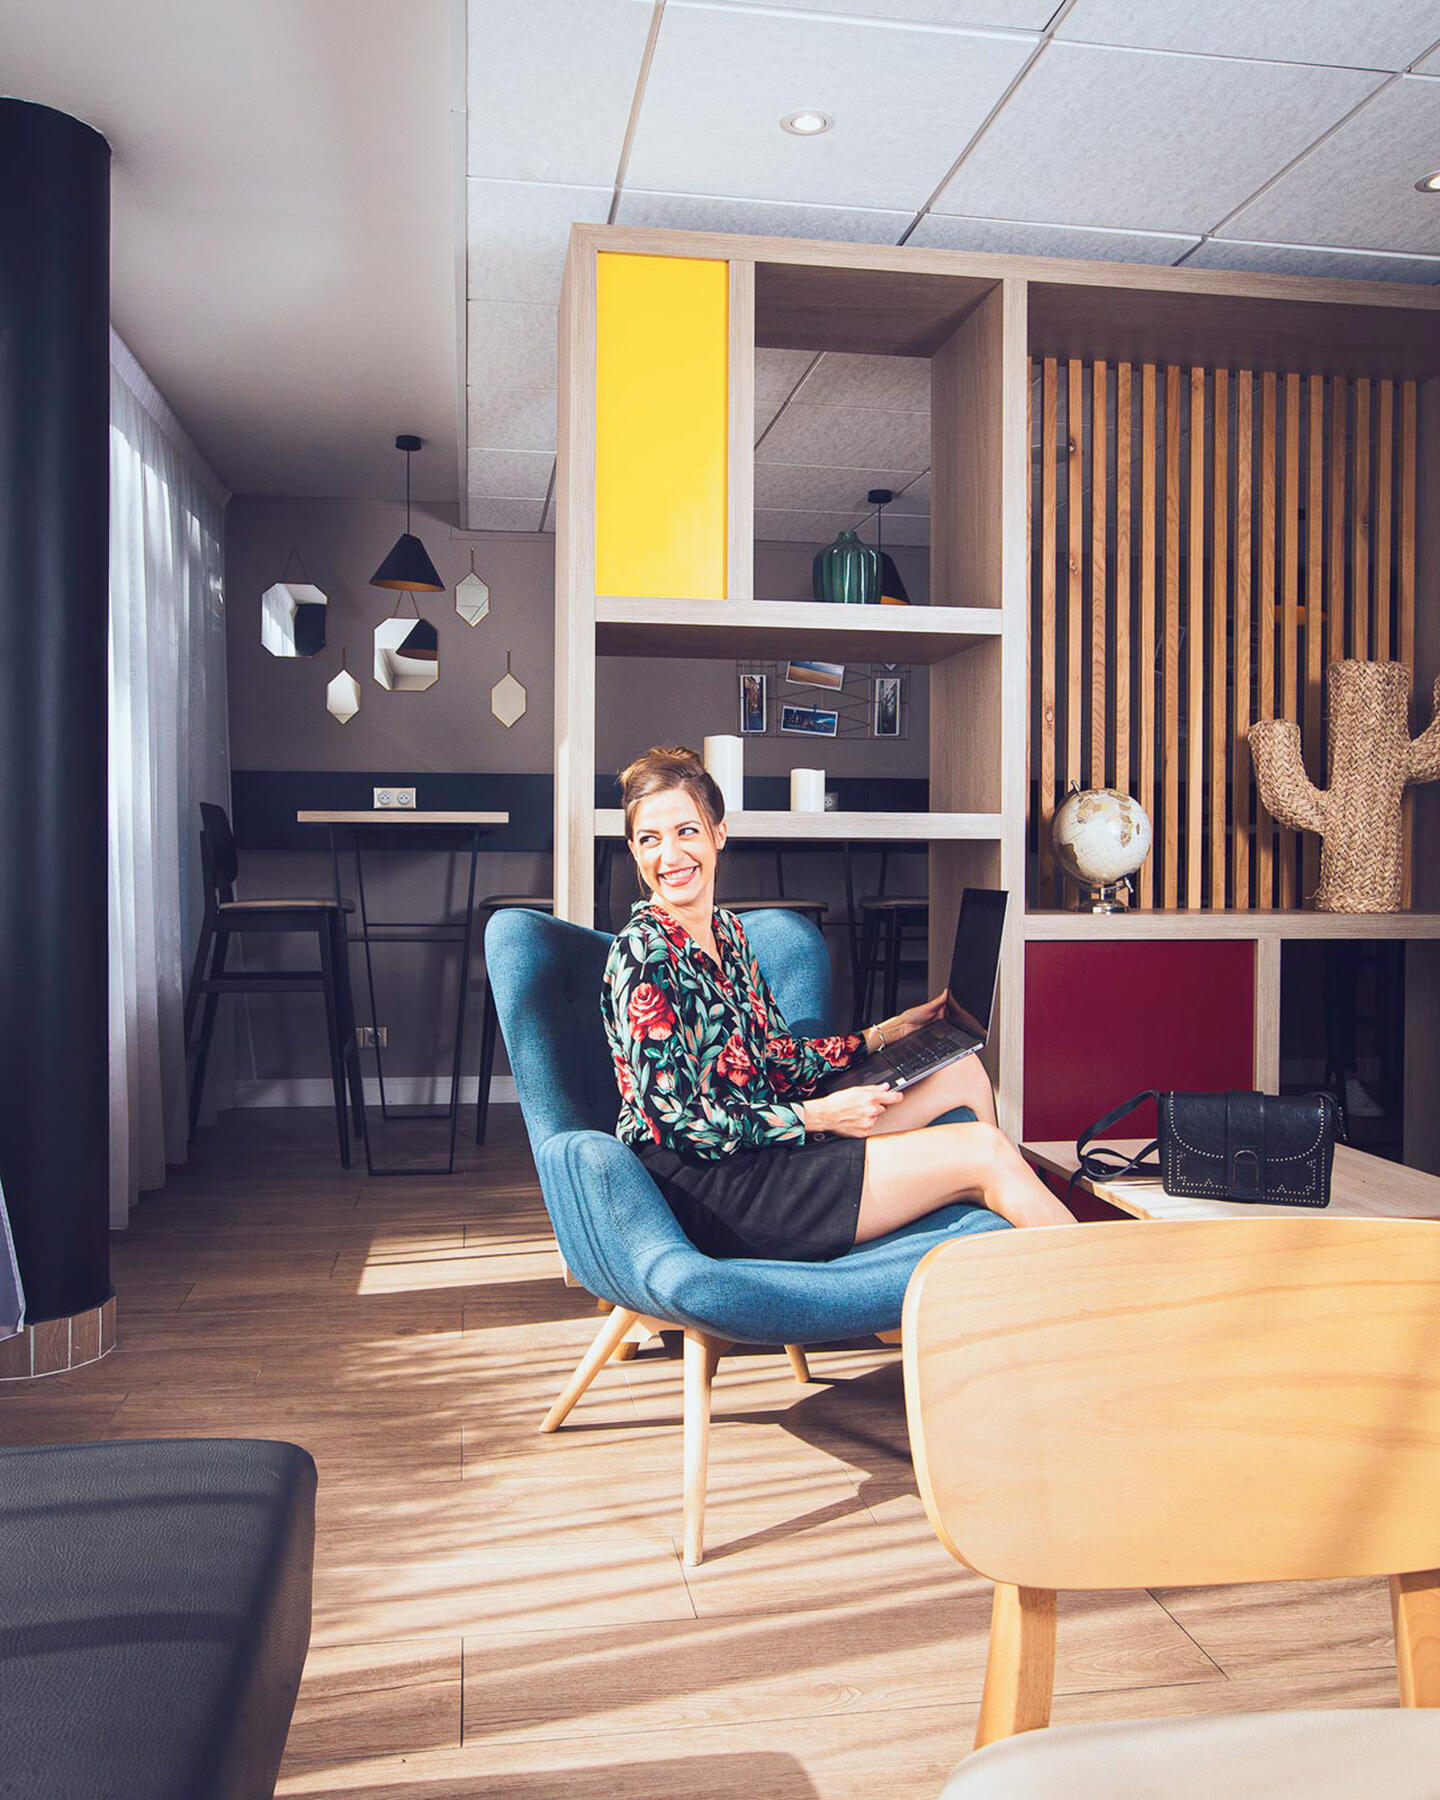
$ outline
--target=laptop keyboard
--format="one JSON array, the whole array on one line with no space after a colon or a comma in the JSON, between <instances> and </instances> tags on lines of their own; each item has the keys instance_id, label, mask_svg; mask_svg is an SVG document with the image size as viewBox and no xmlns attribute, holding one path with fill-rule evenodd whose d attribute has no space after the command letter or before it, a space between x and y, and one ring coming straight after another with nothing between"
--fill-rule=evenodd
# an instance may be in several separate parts
<instances>
[{"instance_id":1,"label":"laptop keyboard","mask_svg":"<svg viewBox=\"0 0 1440 1800\"><path fill-rule=\"evenodd\" d=\"M936 1056L954 1048L968 1048L972 1040L966 1034L958 1032L948 1025L928 1027L885 1049L886 1060L897 1075L903 1079L919 1074L933 1062Z\"/></svg>"}]
</instances>

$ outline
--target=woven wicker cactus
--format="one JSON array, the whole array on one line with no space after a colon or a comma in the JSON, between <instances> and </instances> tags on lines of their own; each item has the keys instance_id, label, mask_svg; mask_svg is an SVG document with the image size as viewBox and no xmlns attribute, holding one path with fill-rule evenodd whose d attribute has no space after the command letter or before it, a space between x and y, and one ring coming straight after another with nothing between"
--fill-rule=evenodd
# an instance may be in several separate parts
<instances>
[{"instance_id":1,"label":"woven wicker cactus","mask_svg":"<svg viewBox=\"0 0 1440 1800\"><path fill-rule=\"evenodd\" d=\"M1440 778L1440 676L1435 680L1432 723L1412 742L1406 712L1412 676L1407 665L1395 662L1340 661L1329 667L1329 786L1316 790L1304 771L1298 725L1288 721L1264 721L1251 726L1248 739L1262 803L1281 824L1318 833L1321 838L1321 876L1315 903L1318 910L1349 913L1398 911L1403 901L1402 796L1405 785Z\"/></svg>"}]
</instances>

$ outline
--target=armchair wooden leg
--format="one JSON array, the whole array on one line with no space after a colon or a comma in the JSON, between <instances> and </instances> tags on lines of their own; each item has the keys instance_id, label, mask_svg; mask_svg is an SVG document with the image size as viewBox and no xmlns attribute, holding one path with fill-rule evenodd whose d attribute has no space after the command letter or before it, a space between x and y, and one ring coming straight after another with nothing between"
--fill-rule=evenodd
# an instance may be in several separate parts
<instances>
[{"instance_id":1,"label":"armchair wooden leg","mask_svg":"<svg viewBox=\"0 0 1440 1800\"><path fill-rule=\"evenodd\" d=\"M994 1594L986 1673L975 1745L977 1749L1000 1738L1048 1725L1053 1691L1056 1632L1056 1596L1054 1590L1025 1588L997 1582Z\"/></svg>"},{"instance_id":2,"label":"armchair wooden leg","mask_svg":"<svg viewBox=\"0 0 1440 1800\"><path fill-rule=\"evenodd\" d=\"M588 1349L541 1425L540 1430L544 1433L554 1432L568 1415L603 1366L638 1315L632 1311L617 1307L607 1315Z\"/></svg>"},{"instance_id":3,"label":"armchair wooden leg","mask_svg":"<svg viewBox=\"0 0 1440 1800\"><path fill-rule=\"evenodd\" d=\"M793 1344L786 1344L785 1349L791 1369L799 1383L808 1384L811 1379L807 1358L803 1347Z\"/></svg>"},{"instance_id":4,"label":"armchair wooden leg","mask_svg":"<svg viewBox=\"0 0 1440 1800\"><path fill-rule=\"evenodd\" d=\"M1440 1707L1440 1569L1390 1577L1390 1586L1401 1706L1408 1707Z\"/></svg>"},{"instance_id":5,"label":"armchair wooden leg","mask_svg":"<svg viewBox=\"0 0 1440 1800\"><path fill-rule=\"evenodd\" d=\"M712 1380L719 1359L728 1345L722 1340L687 1329L684 1340L684 1400L683 1433L684 1536L683 1563L694 1567L702 1561Z\"/></svg>"}]
</instances>

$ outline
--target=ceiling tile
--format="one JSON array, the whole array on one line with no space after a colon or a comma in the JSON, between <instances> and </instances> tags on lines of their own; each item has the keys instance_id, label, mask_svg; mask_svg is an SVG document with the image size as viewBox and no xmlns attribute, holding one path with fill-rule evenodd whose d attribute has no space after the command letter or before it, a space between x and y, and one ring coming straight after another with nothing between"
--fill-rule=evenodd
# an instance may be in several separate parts
<instances>
[{"instance_id":1,"label":"ceiling tile","mask_svg":"<svg viewBox=\"0 0 1440 1800\"><path fill-rule=\"evenodd\" d=\"M476 493L473 481L468 502L466 529L471 530L502 530L533 531L541 529L543 506L542 500L496 499Z\"/></svg>"},{"instance_id":2,"label":"ceiling tile","mask_svg":"<svg viewBox=\"0 0 1440 1800\"><path fill-rule=\"evenodd\" d=\"M773 510L846 510L857 516L866 510L866 493L873 487L902 488L908 473L896 470L771 464L756 464L755 506Z\"/></svg>"},{"instance_id":3,"label":"ceiling tile","mask_svg":"<svg viewBox=\"0 0 1440 1800\"><path fill-rule=\"evenodd\" d=\"M944 212L973 217L1193 233L1208 231L1385 78L1374 73L1051 43L936 204Z\"/></svg>"},{"instance_id":4,"label":"ceiling tile","mask_svg":"<svg viewBox=\"0 0 1440 1800\"><path fill-rule=\"evenodd\" d=\"M923 217L906 246L1138 263L1171 264L1199 241L1198 236L1151 232L1130 232L960 217L932 212Z\"/></svg>"},{"instance_id":5,"label":"ceiling tile","mask_svg":"<svg viewBox=\"0 0 1440 1800\"><path fill-rule=\"evenodd\" d=\"M928 516L931 502L931 478L928 470L896 494L896 499L887 507L885 516L887 521L894 516Z\"/></svg>"},{"instance_id":6,"label":"ceiling tile","mask_svg":"<svg viewBox=\"0 0 1440 1800\"><path fill-rule=\"evenodd\" d=\"M1415 191L1414 182L1440 164L1440 86L1430 79L1405 77L1391 84L1324 143L1229 222L1224 235L1252 241L1262 240L1404 252L1440 252L1440 198Z\"/></svg>"},{"instance_id":7,"label":"ceiling tile","mask_svg":"<svg viewBox=\"0 0 1440 1800\"><path fill-rule=\"evenodd\" d=\"M757 509L754 516L755 536L760 541L808 543L820 547L830 543L841 530L853 529L859 521L856 511L821 511L766 509Z\"/></svg>"},{"instance_id":8,"label":"ceiling tile","mask_svg":"<svg viewBox=\"0 0 1440 1800\"><path fill-rule=\"evenodd\" d=\"M553 456L556 448L557 424L557 396L553 390L508 390L472 385L467 392L467 444L472 447L544 453Z\"/></svg>"},{"instance_id":9,"label":"ceiling tile","mask_svg":"<svg viewBox=\"0 0 1440 1800\"><path fill-rule=\"evenodd\" d=\"M824 354L803 382L796 398L809 405L828 405L930 413L930 359L831 352Z\"/></svg>"},{"instance_id":10,"label":"ceiling tile","mask_svg":"<svg viewBox=\"0 0 1440 1800\"><path fill-rule=\"evenodd\" d=\"M1032 42L1024 38L840 19L830 14L711 9L668 0L627 172L638 189L914 211L922 204L1026 59ZM836 126L823 136L801 139L780 130L780 118L806 105L832 114Z\"/></svg>"},{"instance_id":11,"label":"ceiling tile","mask_svg":"<svg viewBox=\"0 0 1440 1800\"><path fill-rule=\"evenodd\" d=\"M763 6L771 9L817 11L896 21L1011 30L1037 33L1045 29L1060 0L714 0L718 4L738 7Z\"/></svg>"},{"instance_id":12,"label":"ceiling tile","mask_svg":"<svg viewBox=\"0 0 1440 1800\"><path fill-rule=\"evenodd\" d=\"M617 224L853 242L896 244L914 213L735 199L715 196L650 192L626 187L622 192L616 214Z\"/></svg>"},{"instance_id":13,"label":"ceiling tile","mask_svg":"<svg viewBox=\"0 0 1440 1800\"><path fill-rule=\"evenodd\" d=\"M789 397L815 359L815 353L811 351L759 348L755 351L755 389L757 401L779 404Z\"/></svg>"},{"instance_id":14,"label":"ceiling tile","mask_svg":"<svg viewBox=\"0 0 1440 1800\"><path fill-rule=\"evenodd\" d=\"M756 452L756 463L811 466L842 465L851 469L877 464L916 473L928 466L930 458L930 421L927 413L811 406L795 401L785 408Z\"/></svg>"},{"instance_id":15,"label":"ceiling tile","mask_svg":"<svg viewBox=\"0 0 1440 1800\"><path fill-rule=\"evenodd\" d=\"M1416 72L1434 75L1440 75L1440 47L1437 48L1416 64Z\"/></svg>"},{"instance_id":16,"label":"ceiling tile","mask_svg":"<svg viewBox=\"0 0 1440 1800\"><path fill-rule=\"evenodd\" d=\"M1210 239L1187 260L1187 268L1235 269L1261 273L1289 274L1345 279L1394 281L1424 284L1440 282L1440 256L1428 260L1368 253L1359 251Z\"/></svg>"},{"instance_id":17,"label":"ceiling tile","mask_svg":"<svg viewBox=\"0 0 1440 1800\"><path fill-rule=\"evenodd\" d=\"M470 386L503 389L554 389L557 384L558 307L488 301L469 303L467 310L467 378Z\"/></svg>"},{"instance_id":18,"label":"ceiling tile","mask_svg":"<svg viewBox=\"0 0 1440 1800\"><path fill-rule=\"evenodd\" d=\"M550 455L471 447L467 453L468 485L470 494L499 499L531 499L542 503L548 490L554 457Z\"/></svg>"},{"instance_id":19,"label":"ceiling tile","mask_svg":"<svg viewBox=\"0 0 1440 1800\"><path fill-rule=\"evenodd\" d=\"M883 538L886 545L924 546L930 542L930 520L928 514L897 514L887 507L884 521Z\"/></svg>"},{"instance_id":20,"label":"ceiling tile","mask_svg":"<svg viewBox=\"0 0 1440 1800\"><path fill-rule=\"evenodd\" d=\"M1358 4L1353 0L1192 0L1079 0L1056 30L1057 39L1202 54L1399 70L1430 46L1440 34L1434 0L1383 0L1383 4Z\"/></svg>"},{"instance_id":21,"label":"ceiling tile","mask_svg":"<svg viewBox=\"0 0 1440 1800\"><path fill-rule=\"evenodd\" d=\"M613 186L653 10L647 0L468 0L468 175L479 178Z\"/></svg>"},{"instance_id":22,"label":"ceiling tile","mask_svg":"<svg viewBox=\"0 0 1440 1800\"><path fill-rule=\"evenodd\" d=\"M513 183L470 178L467 182L468 299L519 301L557 305L572 222L603 223L607 219L613 189L554 186L535 183Z\"/></svg>"}]
</instances>

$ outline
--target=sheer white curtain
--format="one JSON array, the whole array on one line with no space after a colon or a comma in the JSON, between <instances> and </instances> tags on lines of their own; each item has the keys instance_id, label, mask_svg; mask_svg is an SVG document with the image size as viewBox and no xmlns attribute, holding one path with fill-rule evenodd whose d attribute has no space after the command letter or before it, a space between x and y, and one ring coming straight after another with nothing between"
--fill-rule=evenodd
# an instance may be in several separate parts
<instances>
[{"instance_id":1,"label":"sheer white curtain","mask_svg":"<svg viewBox=\"0 0 1440 1800\"><path fill-rule=\"evenodd\" d=\"M111 333L111 428L109 826L111 1225L123 1228L139 1190L163 1185L167 1163L184 1161L187 1136L186 1076L182 1021L184 987L197 937L202 903L198 845L198 801L229 802L223 563L224 510L228 497L123 342Z\"/></svg>"}]
</instances>

